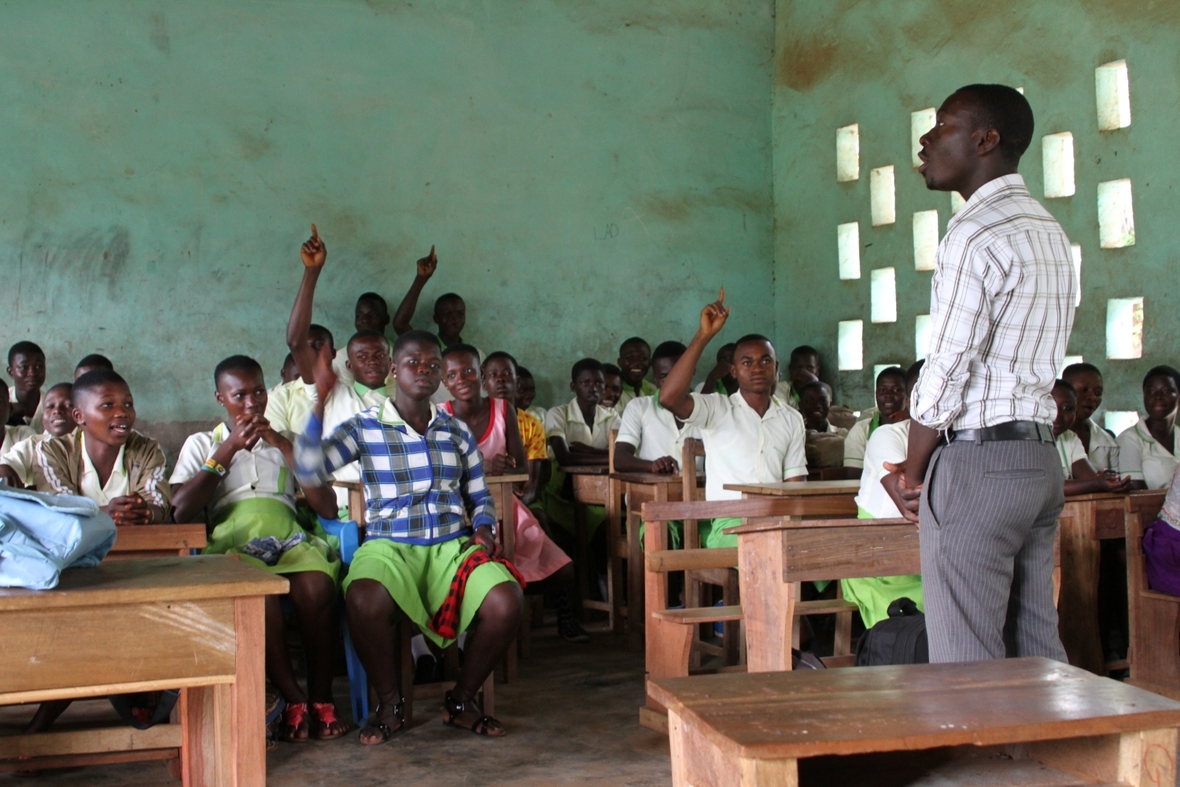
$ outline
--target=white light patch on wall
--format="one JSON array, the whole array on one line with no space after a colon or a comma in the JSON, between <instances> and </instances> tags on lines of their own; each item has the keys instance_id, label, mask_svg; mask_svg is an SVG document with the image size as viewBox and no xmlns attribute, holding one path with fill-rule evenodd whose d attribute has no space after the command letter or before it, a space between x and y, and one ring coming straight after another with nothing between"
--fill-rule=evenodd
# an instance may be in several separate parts
<instances>
[{"instance_id":1,"label":"white light patch on wall","mask_svg":"<svg viewBox=\"0 0 1180 787\"><path fill-rule=\"evenodd\" d=\"M1132 198L1132 186L1130 178L1098 183L1098 209L1100 240L1101 247L1105 249L1126 247L1136 244Z\"/></svg>"},{"instance_id":2,"label":"white light patch on wall","mask_svg":"<svg viewBox=\"0 0 1180 787\"><path fill-rule=\"evenodd\" d=\"M1134 427L1139 420L1139 414L1135 411L1109 411L1104 414L1104 427L1113 433L1117 436L1128 429Z\"/></svg>"},{"instance_id":3,"label":"white light patch on wall","mask_svg":"<svg viewBox=\"0 0 1180 787\"><path fill-rule=\"evenodd\" d=\"M936 258L939 241L939 218L937 210L927 210L913 213L913 241L915 268L918 271L931 271L935 269Z\"/></svg>"},{"instance_id":4,"label":"white light patch on wall","mask_svg":"<svg viewBox=\"0 0 1180 787\"><path fill-rule=\"evenodd\" d=\"M930 314L922 314L915 317L915 356L917 360L922 360L926 358L932 334L932 323Z\"/></svg>"},{"instance_id":5,"label":"white light patch on wall","mask_svg":"<svg viewBox=\"0 0 1180 787\"><path fill-rule=\"evenodd\" d=\"M1079 364L1084 362L1083 356L1079 355L1065 355L1057 376L1061 378L1064 374L1064 370L1070 366L1075 364Z\"/></svg>"},{"instance_id":6,"label":"white light patch on wall","mask_svg":"<svg viewBox=\"0 0 1180 787\"><path fill-rule=\"evenodd\" d=\"M863 369L863 321L859 320L841 321L838 326L838 367L840 371L853 371Z\"/></svg>"},{"instance_id":7,"label":"white light patch on wall","mask_svg":"<svg viewBox=\"0 0 1180 787\"><path fill-rule=\"evenodd\" d=\"M844 280L853 280L861 278L859 227L859 222L853 222L838 225L838 245L839 279Z\"/></svg>"},{"instance_id":8,"label":"white light patch on wall","mask_svg":"<svg viewBox=\"0 0 1180 787\"><path fill-rule=\"evenodd\" d=\"M874 227L895 223L895 182L894 167L891 165L871 170L870 183L870 196L872 223Z\"/></svg>"},{"instance_id":9,"label":"white light patch on wall","mask_svg":"<svg viewBox=\"0 0 1180 787\"><path fill-rule=\"evenodd\" d=\"M1107 359L1137 359L1142 357L1143 313L1143 297L1108 299L1106 334L1107 340Z\"/></svg>"},{"instance_id":10,"label":"white light patch on wall","mask_svg":"<svg viewBox=\"0 0 1180 787\"><path fill-rule=\"evenodd\" d=\"M1128 127L1131 123L1131 110L1129 94L1129 80L1127 66L1124 59L1102 65L1096 69L1096 90L1098 125L1100 130L1107 131Z\"/></svg>"},{"instance_id":11,"label":"white light patch on wall","mask_svg":"<svg viewBox=\"0 0 1180 787\"><path fill-rule=\"evenodd\" d=\"M858 180L859 176L859 128L857 123L837 129L836 139L837 182L846 182Z\"/></svg>"},{"instance_id":12,"label":"white light patch on wall","mask_svg":"<svg viewBox=\"0 0 1180 787\"><path fill-rule=\"evenodd\" d=\"M956 191L950 192L951 210L952 215L956 214L965 204L964 198Z\"/></svg>"},{"instance_id":13,"label":"white light patch on wall","mask_svg":"<svg viewBox=\"0 0 1180 787\"><path fill-rule=\"evenodd\" d=\"M1074 270L1076 294L1075 297L1075 307L1080 306L1081 296L1081 280L1082 250L1080 244L1071 244L1071 250Z\"/></svg>"},{"instance_id":14,"label":"white light patch on wall","mask_svg":"<svg viewBox=\"0 0 1180 787\"><path fill-rule=\"evenodd\" d=\"M889 323L897 321L896 273L894 267L875 269L871 273L871 285L870 289L871 303L871 322L876 323Z\"/></svg>"},{"instance_id":15,"label":"white light patch on wall","mask_svg":"<svg viewBox=\"0 0 1180 787\"><path fill-rule=\"evenodd\" d=\"M1056 198L1069 197L1075 195L1075 173L1073 135L1069 131L1043 136L1043 152L1044 188L1046 198Z\"/></svg>"},{"instance_id":16,"label":"white light patch on wall","mask_svg":"<svg viewBox=\"0 0 1180 787\"><path fill-rule=\"evenodd\" d=\"M936 114L936 108L928 108L911 113L911 130L912 164L915 169L921 164L918 154L921 149L920 138L933 128L935 124Z\"/></svg>"}]
</instances>

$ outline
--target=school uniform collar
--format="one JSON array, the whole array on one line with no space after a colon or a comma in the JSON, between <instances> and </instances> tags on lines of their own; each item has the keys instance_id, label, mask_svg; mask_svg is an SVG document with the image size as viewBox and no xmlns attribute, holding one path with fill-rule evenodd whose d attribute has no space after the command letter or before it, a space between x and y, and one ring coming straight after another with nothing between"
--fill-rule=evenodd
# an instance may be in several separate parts
<instances>
[{"instance_id":1,"label":"school uniform collar","mask_svg":"<svg viewBox=\"0 0 1180 787\"><path fill-rule=\"evenodd\" d=\"M93 474L99 483L99 486L104 489L110 484L110 477L106 484L102 484L97 470L93 464L86 449L85 438L85 433L80 431L80 438L79 442L83 464L83 474ZM111 477L117 476L127 476L124 460L126 445L120 446L112 471Z\"/></svg>"},{"instance_id":2,"label":"school uniform collar","mask_svg":"<svg viewBox=\"0 0 1180 787\"><path fill-rule=\"evenodd\" d=\"M769 398L769 405L764 416L760 416L760 420L768 420L778 411L784 410L787 408L782 404L772 395ZM759 415L746 400L740 390L729 396L731 401L737 400L739 407L743 407L748 410L756 416Z\"/></svg>"},{"instance_id":3,"label":"school uniform collar","mask_svg":"<svg viewBox=\"0 0 1180 787\"><path fill-rule=\"evenodd\" d=\"M387 397L378 410L378 419L381 423L398 429L404 433L412 432L417 434L416 430L403 420L391 399ZM440 418L444 416L444 412L433 403L430 403L430 418L428 422L428 429Z\"/></svg>"},{"instance_id":4,"label":"school uniform collar","mask_svg":"<svg viewBox=\"0 0 1180 787\"><path fill-rule=\"evenodd\" d=\"M374 392L382 396L387 396L387 389L385 385L375 388L370 388L357 381L353 381L353 389L358 396L363 399L369 392Z\"/></svg>"}]
</instances>

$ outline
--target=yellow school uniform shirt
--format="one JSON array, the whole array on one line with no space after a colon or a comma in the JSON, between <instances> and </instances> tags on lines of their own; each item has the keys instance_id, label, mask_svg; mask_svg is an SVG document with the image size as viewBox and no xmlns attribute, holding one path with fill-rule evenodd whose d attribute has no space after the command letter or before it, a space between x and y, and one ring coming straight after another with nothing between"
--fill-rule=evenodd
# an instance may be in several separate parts
<instances>
[{"instance_id":1,"label":"yellow school uniform shirt","mask_svg":"<svg viewBox=\"0 0 1180 787\"><path fill-rule=\"evenodd\" d=\"M30 434L37 434L44 430L43 422L44 392L42 390L36 411L31 418L25 417L25 423L30 430ZM10 405L17 403L15 387L10 387Z\"/></svg>"}]
</instances>

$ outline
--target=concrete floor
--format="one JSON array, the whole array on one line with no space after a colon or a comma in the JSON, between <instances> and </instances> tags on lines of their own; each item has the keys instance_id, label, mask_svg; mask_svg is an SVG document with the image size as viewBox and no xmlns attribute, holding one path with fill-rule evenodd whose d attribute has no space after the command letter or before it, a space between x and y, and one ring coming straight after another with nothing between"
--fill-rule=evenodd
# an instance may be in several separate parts
<instances>
[{"instance_id":1,"label":"concrete floor","mask_svg":"<svg viewBox=\"0 0 1180 787\"><path fill-rule=\"evenodd\" d=\"M328 785L363 787L396 783L419 787L474 784L525 787L557 784L631 786L670 785L671 779L667 738L637 725L638 709L644 698L642 655L627 651L625 643L606 634L594 634L590 643L572 646L543 631L534 634L531 658L522 662L519 682L497 685L496 714L510 732L502 739L488 739L441 725L441 716L429 700L416 704L416 727L378 747L365 747L358 743L355 730L337 741L281 745L268 756L268 784L289 787ZM147 762L43 773L37 779L0 773L0 786L174 787L164 763ZM337 702L342 714L348 715L347 681L341 678L336 685ZM0 718L0 734L10 731Z\"/></svg>"}]
</instances>

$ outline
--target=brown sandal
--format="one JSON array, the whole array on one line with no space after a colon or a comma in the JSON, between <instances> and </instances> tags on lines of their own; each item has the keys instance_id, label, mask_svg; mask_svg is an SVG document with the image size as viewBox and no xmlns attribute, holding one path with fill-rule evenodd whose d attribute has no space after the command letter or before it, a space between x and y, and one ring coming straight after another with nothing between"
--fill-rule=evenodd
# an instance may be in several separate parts
<instances>
[{"instance_id":1,"label":"brown sandal","mask_svg":"<svg viewBox=\"0 0 1180 787\"><path fill-rule=\"evenodd\" d=\"M505 735L506 731L501 723L491 716L484 714L479 717L468 729L475 734L490 737L499 737ZM454 723L456 718L467 710L468 702L457 702L449 690L444 697L444 725L462 728L463 725ZM473 701L472 704L476 710L481 710Z\"/></svg>"},{"instance_id":2,"label":"brown sandal","mask_svg":"<svg viewBox=\"0 0 1180 787\"><path fill-rule=\"evenodd\" d=\"M358 738L362 745L378 745L386 743L396 734L406 729L407 725L404 714L405 698L399 698L398 702L393 704L385 703L379 703L368 721L358 734ZM398 726L392 729L385 723L378 720L385 716L383 710L392 712L392 717L398 721ZM380 734L379 738L367 741L363 738L367 732Z\"/></svg>"}]
</instances>

